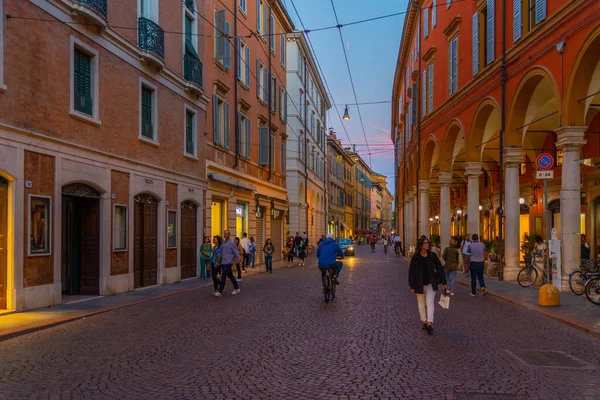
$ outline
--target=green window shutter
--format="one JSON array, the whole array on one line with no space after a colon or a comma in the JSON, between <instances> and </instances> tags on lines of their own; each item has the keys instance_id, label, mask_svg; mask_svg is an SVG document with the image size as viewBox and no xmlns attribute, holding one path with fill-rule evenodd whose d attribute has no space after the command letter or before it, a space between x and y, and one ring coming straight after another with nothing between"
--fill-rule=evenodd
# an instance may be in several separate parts
<instances>
[{"instance_id":1,"label":"green window shutter","mask_svg":"<svg viewBox=\"0 0 600 400\"><path fill-rule=\"evenodd\" d=\"M196 155L195 149L194 132L194 114L190 112L186 112L186 152L191 155Z\"/></svg>"},{"instance_id":2,"label":"green window shutter","mask_svg":"<svg viewBox=\"0 0 600 400\"><path fill-rule=\"evenodd\" d=\"M241 39L239 36L236 40L237 55L236 56L237 60L236 71L236 76L238 80L243 81L241 72L242 70L242 56L243 58L242 45Z\"/></svg>"},{"instance_id":3,"label":"green window shutter","mask_svg":"<svg viewBox=\"0 0 600 400\"><path fill-rule=\"evenodd\" d=\"M153 117L152 102L153 91L145 87L142 87L142 97L141 101L142 115L142 135L147 138L154 139Z\"/></svg>"},{"instance_id":4,"label":"green window shutter","mask_svg":"<svg viewBox=\"0 0 600 400\"><path fill-rule=\"evenodd\" d=\"M91 115L93 114L91 91L91 56L75 48L74 55L74 106L75 110Z\"/></svg>"},{"instance_id":5,"label":"green window shutter","mask_svg":"<svg viewBox=\"0 0 600 400\"><path fill-rule=\"evenodd\" d=\"M189 41L190 43L194 43L192 41L192 21L187 15L185 18L185 35L186 41Z\"/></svg>"},{"instance_id":6,"label":"green window shutter","mask_svg":"<svg viewBox=\"0 0 600 400\"><path fill-rule=\"evenodd\" d=\"M224 116L224 142L223 144L225 148L229 149L230 147L230 107L229 103L225 102L224 103L224 108L223 106Z\"/></svg>"},{"instance_id":7,"label":"green window shutter","mask_svg":"<svg viewBox=\"0 0 600 400\"><path fill-rule=\"evenodd\" d=\"M246 154L247 158L251 159L252 157L252 129L251 120L248 118L246 118L246 133L245 131L246 137Z\"/></svg>"},{"instance_id":8,"label":"green window shutter","mask_svg":"<svg viewBox=\"0 0 600 400\"><path fill-rule=\"evenodd\" d=\"M250 79L251 75L250 70L250 59L251 61L250 53L250 49L247 45L245 52L245 83L248 88L250 88Z\"/></svg>"},{"instance_id":9,"label":"green window shutter","mask_svg":"<svg viewBox=\"0 0 600 400\"><path fill-rule=\"evenodd\" d=\"M242 114L238 112L237 113L236 136L237 136L236 141L236 148L237 154L243 156L244 154L243 150L242 149L242 139L241 135L242 129Z\"/></svg>"},{"instance_id":10,"label":"green window shutter","mask_svg":"<svg viewBox=\"0 0 600 400\"><path fill-rule=\"evenodd\" d=\"M213 94L213 140L214 144L219 145L221 144L220 139L220 113L218 101L218 98L216 94Z\"/></svg>"}]
</instances>

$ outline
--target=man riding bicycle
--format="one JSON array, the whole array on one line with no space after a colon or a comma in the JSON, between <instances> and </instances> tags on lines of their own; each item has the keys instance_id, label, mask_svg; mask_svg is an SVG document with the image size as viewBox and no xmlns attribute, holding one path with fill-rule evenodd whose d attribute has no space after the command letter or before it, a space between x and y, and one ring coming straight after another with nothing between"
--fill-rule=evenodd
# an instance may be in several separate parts
<instances>
[{"instance_id":1,"label":"man riding bicycle","mask_svg":"<svg viewBox=\"0 0 600 400\"><path fill-rule=\"evenodd\" d=\"M326 238L319 245L317 250L318 266L321 271L322 278L323 280L328 269L333 268L335 269L332 280L335 284L339 284L338 278L344 263L340 261L336 261L336 256L338 255L343 259L343 252L339 245L334 240L332 234L328 234Z\"/></svg>"},{"instance_id":2,"label":"man riding bicycle","mask_svg":"<svg viewBox=\"0 0 600 400\"><path fill-rule=\"evenodd\" d=\"M394 242L394 250L397 251L401 252L401 246L402 242L400 236L398 235L396 235L393 240Z\"/></svg>"},{"instance_id":3,"label":"man riding bicycle","mask_svg":"<svg viewBox=\"0 0 600 400\"><path fill-rule=\"evenodd\" d=\"M372 251L374 251L376 243L377 243L377 239L375 235L373 235L370 240L370 243Z\"/></svg>"}]
</instances>

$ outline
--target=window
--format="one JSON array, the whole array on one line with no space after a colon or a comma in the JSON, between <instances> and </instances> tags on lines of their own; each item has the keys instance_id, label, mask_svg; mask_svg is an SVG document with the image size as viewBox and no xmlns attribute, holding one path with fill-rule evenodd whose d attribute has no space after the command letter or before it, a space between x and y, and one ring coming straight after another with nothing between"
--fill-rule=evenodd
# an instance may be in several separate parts
<instances>
[{"instance_id":1,"label":"window","mask_svg":"<svg viewBox=\"0 0 600 400\"><path fill-rule=\"evenodd\" d=\"M280 173L283 175L285 175L286 171L286 167L285 162L286 159L285 154L285 143L283 140L280 144Z\"/></svg>"},{"instance_id":2,"label":"window","mask_svg":"<svg viewBox=\"0 0 600 400\"><path fill-rule=\"evenodd\" d=\"M42 255L49 255L51 252L51 242L50 228L52 225L51 216L52 218L51 207L51 198L43 196L33 196L29 195L29 216L28 235L29 239L28 256Z\"/></svg>"},{"instance_id":3,"label":"window","mask_svg":"<svg viewBox=\"0 0 600 400\"><path fill-rule=\"evenodd\" d=\"M238 138L237 151L239 155L248 159L252 159L252 139L251 120L245 115L241 113L238 113Z\"/></svg>"},{"instance_id":4,"label":"window","mask_svg":"<svg viewBox=\"0 0 600 400\"><path fill-rule=\"evenodd\" d=\"M259 58L257 60L257 72L256 76L257 80L257 97L266 105L268 101L268 71L266 67L262 63Z\"/></svg>"},{"instance_id":5,"label":"window","mask_svg":"<svg viewBox=\"0 0 600 400\"><path fill-rule=\"evenodd\" d=\"M186 106L185 109L185 154L193 157L197 157L197 132L196 113L190 108Z\"/></svg>"},{"instance_id":6,"label":"window","mask_svg":"<svg viewBox=\"0 0 600 400\"><path fill-rule=\"evenodd\" d=\"M479 70L480 57L479 46L480 46L479 39L480 32L479 31L479 12L476 12L472 18L472 75L475 76L478 74Z\"/></svg>"},{"instance_id":7,"label":"window","mask_svg":"<svg viewBox=\"0 0 600 400\"><path fill-rule=\"evenodd\" d=\"M276 48L275 47L275 21L274 16L271 15L270 20L270 27L269 34L270 48L273 53L275 53Z\"/></svg>"},{"instance_id":8,"label":"window","mask_svg":"<svg viewBox=\"0 0 600 400\"><path fill-rule=\"evenodd\" d=\"M285 61L286 55L285 49L286 41L285 34L281 32L280 37L280 60L282 67L285 67L286 59ZM0 77L0 83L1 81L1 75Z\"/></svg>"},{"instance_id":9,"label":"window","mask_svg":"<svg viewBox=\"0 0 600 400\"><path fill-rule=\"evenodd\" d=\"M156 87L147 81L140 78L140 139L154 142L158 142L157 133L157 91Z\"/></svg>"},{"instance_id":10,"label":"window","mask_svg":"<svg viewBox=\"0 0 600 400\"><path fill-rule=\"evenodd\" d=\"M521 38L522 32L522 14L523 16L522 9L522 0L513 0L513 42L517 41Z\"/></svg>"},{"instance_id":11,"label":"window","mask_svg":"<svg viewBox=\"0 0 600 400\"><path fill-rule=\"evenodd\" d=\"M270 102L271 112L275 113L277 108L276 109L277 103L277 89L278 87L277 80L276 76L272 75L271 76L271 82L270 91L271 95Z\"/></svg>"},{"instance_id":12,"label":"window","mask_svg":"<svg viewBox=\"0 0 600 400\"><path fill-rule=\"evenodd\" d=\"M176 231L177 215L176 211L172 210L167 211L168 216L167 227L167 248L176 248L177 244L177 239L176 237L177 233Z\"/></svg>"},{"instance_id":13,"label":"window","mask_svg":"<svg viewBox=\"0 0 600 400\"><path fill-rule=\"evenodd\" d=\"M452 95L457 91L458 85L458 36L450 41L449 50L449 94Z\"/></svg>"},{"instance_id":14,"label":"window","mask_svg":"<svg viewBox=\"0 0 600 400\"><path fill-rule=\"evenodd\" d=\"M138 4L139 16L150 20L158 24L159 2L158 0L138 0ZM190 2L185 2L188 3Z\"/></svg>"},{"instance_id":15,"label":"window","mask_svg":"<svg viewBox=\"0 0 600 400\"><path fill-rule=\"evenodd\" d=\"M113 232L113 251L122 251L127 249L127 206L123 205L114 205Z\"/></svg>"},{"instance_id":16,"label":"window","mask_svg":"<svg viewBox=\"0 0 600 400\"><path fill-rule=\"evenodd\" d=\"M450 8L452 1L453 0L446 0L446 7L447 9Z\"/></svg>"},{"instance_id":17,"label":"window","mask_svg":"<svg viewBox=\"0 0 600 400\"><path fill-rule=\"evenodd\" d=\"M230 105L225 101L215 94L213 94L213 140L214 144L229 149L230 147Z\"/></svg>"},{"instance_id":18,"label":"window","mask_svg":"<svg viewBox=\"0 0 600 400\"><path fill-rule=\"evenodd\" d=\"M183 45L184 51L184 78L189 81L198 82L198 77L200 66L200 59L197 52L198 44L198 38L197 23L193 6L194 0L186 1L186 5L184 8L184 41Z\"/></svg>"},{"instance_id":19,"label":"window","mask_svg":"<svg viewBox=\"0 0 600 400\"><path fill-rule=\"evenodd\" d=\"M269 165L269 155L270 137L269 128L265 126L259 126L259 166L265 166Z\"/></svg>"},{"instance_id":20,"label":"window","mask_svg":"<svg viewBox=\"0 0 600 400\"><path fill-rule=\"evenodd\" d=\"M428 37L429 21L429 9L427 8L426 7L423 11L423 21L424 37L426 38Z\"/></svg>"},{"instance_id":21,"label":"window","mask_svg":"<svg viewBox=\"0 0 600 400\"><path fill-rule=\"evenodd\" d=\"M434 66L432 62L427 69L428 77L427 85L428 87L428 108L429 112L433 112L433 104L434 82Z\"/></svg>"},{"instance_id":22,"label":"window","mask_svg":"<svg viewBox=\"0 0 600 400\"><path fill-rule=\"evenodd\" d=\"M279 102L280 106L279 107L279 112L280 118L284 121L286 121L287 117L287 92L286 92L284 87L280 85L279 95L280 93Z\"/></svg>"},{"instance_id":23,"label":"window","mask_svg":"<svg viewBox=\"0 0 600 400\"><path fill-rule=\"evenodd\" d=\"M269 145L270 165L273 170L275 167L275 139L273 135L269 135Z\"/></svg>"},{"instance_id":24,"label":"window","mask_svg":"<svg viewBox=\"0 0 600 400\"><path fill-rule=\"evenodd\" d=\"M266 41L267 27L267 17L268 7L264 0L257 0L257 8L256 6L257 14L257 32L262 35L262 39Z\"/></svg>"},{"instance_id":25,"label":"window","mask_svg":"<svg viewBox=\"0 0 600 400\"><path fill-rule=\"evenodd\" d=\"M437 9L436 0L433 0L432 7L431 23L431 27L432 31L433 29L436 25L437 21L436 20Z\"/></svg>"},{"instance_id":26,"label":"window","mask_svg":"<svg viewBox=\"0 0 600 400\"><path fill-rule=\"evenodd\" d=\"M229 69L231 65L231 44L228 38L231 30L230 24L226 20L226 10L215 10L215 59L221 63L226 69Z\"/></svg>"},{"instance_id":27,"label":"window","mask_svg":"<svg viewBox=\"0 0 600 400\"><path fill-rule=\"evenodd\" d=\"M546 17L546 0L526 0L529 1L529 32L536 26L543 21Z\"/></svg>"},{"instance_id":28,"label":"window","mask_svg":"<svg viewBox=\"0 0 600 400\"><path fill-rule=\"evenodd\" d=\"M98 105L99 93L99 83L98 79L99 63L99 58L98 51L89 46L72 36L71 39L71 87L70 114L73 116L95 124L100 124L98 117L99 109ZM1 76L0 77L0 86L2 85ZM0 32L0 45L2 40Z\"/></svg>"},{"instance_id":29,"label":"window","mask_svg":"<svg viewBox=\"0 0 600 400\"><path fill-rule=\"evenodd\" d=\"M239 0L239 7L241 11L245 14L247 13L246 2L246 0Z\"/></svg>"},{"instance_id":30,"label":"window","mask_svg":"<svg viewBox=\"0 0 600 400\"><path fill-rule=\"evenodd\" d=\"M248 45L238 37L237 40L237 44L238 52L237 56L238 60L237 65L237 76L238 80L244 84L248 88L250 88L250 75L251 77L250 68L250 49Z\"/></svg>"},{"instance_id":31,"label":"window","mask_svg":"<svg viewBox=\"0 0 600 400\"><path fill-rule=\"evenodd\" d=\"M495 58L495 36L494 31L495 25L495 0L487 0L486 6L480 12L476 12L473 16L472 26L473 32L473 77L479 72L479 65L487 66L493 62Z\"/></svg>"},{"instance_id":32,"label":"window","mask_svg":"<svg viewBox=\"0 0 600 400\"><path fill-rule=\"evenodd\" d=\"M426 67L423 71L422 86L422 114L424 117L427 113L427 91L428 87L427 82L427 69Z\"/></svg>"}]
</instances>

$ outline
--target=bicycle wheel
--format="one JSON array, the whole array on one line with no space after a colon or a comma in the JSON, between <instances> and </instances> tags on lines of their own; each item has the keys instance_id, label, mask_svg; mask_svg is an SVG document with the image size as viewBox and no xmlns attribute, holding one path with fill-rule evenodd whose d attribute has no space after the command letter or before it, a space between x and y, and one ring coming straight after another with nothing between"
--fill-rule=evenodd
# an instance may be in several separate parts
<instances>
[{"instance_id":1,"label":"bicycle wheel","mask_svg":"<svg viewBox=\"0 0 600 400\"><path fill-rule=\"evenodd\" d=\"M331 286L331 291L330 289L331 296L331 300L334 300L335 299L336 291L336 286L338 286L332 283Z\"/></svg>"},{"instance_id":2,"label":"bicycle wheel","mask_svg":"<svg viewBox=\"0 0 600 400\"><path fill-rule=\"evenodd\" d=\"M325 302L329 302L330 298L330 294L331 282L330 276L327 274L326 274L323 279L323 291Z\"/></svg>"},{"instance_id":3,"label":"bicycle wheel","mask_svg":"<svg viewBox=\"0 0 600 400\"><path fill-rule=\"evenodd\" d=\"M575 294L579 296L584 294L585 290L585 284L587 280L581 270L576 270L570 274L569 279L569 284L571 291Z\"/></svg>"},{"instance_id":4,"label":"bicycle wheel","mask_svg":"<svg viewBox=\"0 0 600 400\"><path fill-rule=\"evenodd\" d=\"M517 280L520 286L525 287L529 287L533 285L536 281L538 276L538 272L535 268L531 267L525 267L518 273Z\"/></svg>"},{"instance_id":5,"label":"bicycle wheel","mask_svg":"<svg viewBox=\"0 0 600 400\"><path fill-rule=\"evenodd\" d=\"M600 305L600 277L594 277L587 281L585 285L585 294L588 300L596 305Z\"/></svg>"},{"instance_id":6,"label":"bicycle wheel","mask_svg":"<svg viewBox=\"0 0 600 400\"><path fill-rule=\"evenodd\" d=\"M498 264L496 263L488 263L488 265L486 269L486 275L490 278L498 278Z\"/></svg>"}]
</instances>

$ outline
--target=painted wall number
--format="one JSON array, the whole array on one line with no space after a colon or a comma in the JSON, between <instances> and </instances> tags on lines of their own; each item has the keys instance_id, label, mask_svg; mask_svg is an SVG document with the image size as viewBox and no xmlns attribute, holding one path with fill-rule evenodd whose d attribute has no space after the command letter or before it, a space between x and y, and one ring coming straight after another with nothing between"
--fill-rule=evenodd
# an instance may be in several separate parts
<instances>
[{"instance_id":1,"label":"painted wall number","mask_svg":"<svg viewBox=\"0 0 600 400\"><path fill-rule=\"evenodd\" d=\"M153 185L153 180L148 178L145 178L145 183L149 185Z\"/></svg>"},{"instance_id":2,"label":"painted wall number","mask_svg":"<svg viewBox=\"0 0 600 400\"><path fill-rule=\"evenodd\" d=\"M188 188L188 192L190 193L194 193L194 189L192 188Z\"/></svg>"}]
</instances>

